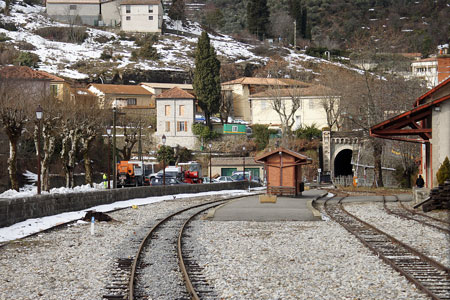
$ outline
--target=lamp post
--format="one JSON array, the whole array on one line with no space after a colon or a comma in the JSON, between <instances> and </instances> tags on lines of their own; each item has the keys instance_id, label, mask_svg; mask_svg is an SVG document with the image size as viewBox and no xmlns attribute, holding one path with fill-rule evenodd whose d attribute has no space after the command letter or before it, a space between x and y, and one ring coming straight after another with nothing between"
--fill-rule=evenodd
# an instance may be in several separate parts
<instances>
[{"instance_id":1,"label":"lamp post","mask_svg":"<svg viewBox=\"0 0 450 300\"><path fill-rule=\"evenodd\" d=\"M212 170L211 155L212 144L210 143L208 144L209 150L209 165L210 165L209 170L209 174L210 184L212 181Z\"/></svg>"},{"instance_id":2,"label":"lamp post","mask_svg":"<svg viewBox=\"0 0 450 300\"><path fill-rule=\"evenodd\" d=\"M110 139L112 130L111 127L108 126L106 130L107 131L108 139L108 145L107 150L108 154L107 159L107 181L108 179L107 188L109 189L111 188L110 183L110 177L111 169L110 171L111 166L110 153L110 146L111 144Z\"/></svg>"},{"instance_id":3,"label":"lamp post","mask_svg":"<svg viewBox=\"0 0 450 300\"><path fill-rule=\"evenodd\" d=\"M113 107L113 189L117 188L117 179L116 154L116 119L117 111L116 107Z\"/></svg>"},{"instance_id":4,"label":"lamp post","mask_svg":"<svg viewBox=\"0 0 450 300\"><path fill-rule=\"evenodd\" d=\"M244 181L246 180L245 171L245 152L246 148L244 145L242 149L243 149L243 175Z\"/></svg>"},{"instance_id":5,"label":"lamp post","mask_svg":"<svg viewBox=\"0 0 450 300\"><path fill-rule=\"evenodd\" d=\"M283 166L282 155L282 151L279 151L280 159L280 186L282 186L282 185L283 179L282 181L283 173Z\"/></svg>"},{"instance_id":6,"label":"lamp post","mask_svg":"<svg viewBox=\"0 0 450 300\"><path fill-rule=\"evenodd\" d=\"M165 152L164 154L165 148L163 152L162 151L163 159L163 184L165 187ZM164 134L162 137L162 143L164 147L166 142L166 137Z\"/></svg>"},{"instance_id":7,"label":"lamp post","mask_svg":"<svg viewBox=\"0 0 450 300\"><path fill-rule=\"evenodd\" d=\"M38 138L37 149L37 158L38 162L37 179L37 194L40 195L41 193L41 157L40 150L41 130L41 120L43 116L43 111L40 105L39 104L36 110L36 117L38 121L38 135L37 140Z\"/></svg>"}]
</instances>

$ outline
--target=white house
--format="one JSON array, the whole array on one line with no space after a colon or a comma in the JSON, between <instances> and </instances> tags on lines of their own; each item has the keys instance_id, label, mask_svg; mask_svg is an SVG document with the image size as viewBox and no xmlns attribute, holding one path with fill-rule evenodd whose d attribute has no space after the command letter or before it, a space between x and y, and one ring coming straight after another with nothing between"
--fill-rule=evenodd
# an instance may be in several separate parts
<instances>
[{"instance_id":1,"label":"white house","mask_svg":"<svg viewBox=\"0 0 450 300\"><path fill-rule=\"evenodd\" d=\"M164 134L166 137L166 145L173 147L178 145L190 149L194 149L198 138L192 133L192 126L195 120L195 96L177 87L176 87L164 92L156 97L157 123L157 127L156 136L161 144L161 138Z\"/></svg>"},{"instance_id":2,"label":"white house","mask_svg":"<svg viewBox=\"0 0 450 300\"><path fill-rule=\"evenodd\" d=\"M161 33L162 29L163 15L163 8L160 0L125 0L120 3L121 21L121 28L123 31L136 32L144 32Z\"/></svg>"},{"instance_id":3,"label":"white house","mask_svg":"<svg viewBox=\"0 0 450 300\"><path fill-rule=\"evenodd\" d=\"M46 6L47 14L52 18L59 21L71 23L75 23L80 22L87 25L96 26L99 24L99 20L101 20L101 0L46 0Z\"/></svg>"},{"instance_id":4,"label":"white house","mask_svg":"<svg viewBox=\"0 0 450 300\"><path fill-rule=\"evenodd\" d=\"M329 89L320 85L312 85L308 87L294 89L290 88L269 89L263 92L254 94L249 96L251 124L264 124L277 127L281 126L281 121L279 115L272 106L274 101L278 101L284 107L286 112L290 113L292 110L293 99L300 102L299 108L294 113L293 117L295 122L292 129L294 130L304 126L310 126L314 124L320 129L328 126L326 110L323 105L324 101L330 103L331 100L337 100L332 102L336 107L339 102L336 96L332 96Z\"/></svg>"}]
</instances>

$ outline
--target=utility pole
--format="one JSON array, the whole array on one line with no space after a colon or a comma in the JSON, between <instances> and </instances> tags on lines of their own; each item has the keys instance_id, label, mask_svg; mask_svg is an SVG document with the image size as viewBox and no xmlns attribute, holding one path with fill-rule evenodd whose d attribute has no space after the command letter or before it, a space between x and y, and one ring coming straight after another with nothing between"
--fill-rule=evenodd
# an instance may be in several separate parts
<instances>
[{"instance_id":1,"label":"utility pole","mask_svg":"<svg viewBox=\"0 0 450 300\"><path fill-rule=\"evenodd\" d=\"M117 164L116 153L116 117L117 111L116 107L113 107L113 189L116 189L117 187L117 167L116 162Z\"/></svg>"},{"instance_id":2,"label":"utility pole","mask_svg":"<svg viewBox=\"0 0 450 300\"><path fill-rule=\"evenodd\" d=\"M294 50L296 50L296 21L294 21Z\"/></svg>"}]
</instances>

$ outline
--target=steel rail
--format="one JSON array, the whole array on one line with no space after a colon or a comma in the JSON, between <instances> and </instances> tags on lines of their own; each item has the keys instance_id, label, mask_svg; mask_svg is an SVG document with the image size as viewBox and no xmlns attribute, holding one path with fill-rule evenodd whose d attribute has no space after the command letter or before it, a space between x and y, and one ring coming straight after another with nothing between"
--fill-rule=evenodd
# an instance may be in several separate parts
<instances>
[{"instance_id":1,"label":"steel rail","mask_svg":"<svg viewBox=\"0 0 450 300\"><path fill-rule=\"evenodd\" d=\"M232 200L248 196L250 195L238 195L240 196L235 196L199 204L188 207L175 212L165 217L152 227L141 242L131 265L131 269L130 276L128 283L128 300L134 300L134 285L136 277L136 273L137 267L141 254L146 246L148 240L157 230L160 226L168 221L177 215L192 209L198 208L202 206L211 205L207 208L212 207L212 204L217 203L221 204L222 202L226 202Z\"/></svg>"},{"instance_id":2,"label":"steel rail","mask_svg":"<svg viewBox=\"0 0 450 300\"><path fill-rule=\"evenodd\" d=\"M393 196L396 198L396 202L398 202L402 209L401 210L397 209L392 209L387 206L386 196L383 196L383 205L385 210L390 214L395 215L408 220L412 220L417 222L423 225L428 226L443 232L450 234L450 229L439 226L431 223L432 222L441 222L439 223L450 225L450 223L430 216L413 211L404 206L398 198L398 196Z\"/></svg>"},{"instance_id":3,"label":"steel rail","mask_svg":"<svg viewBox=\"0 0 450 300\"><path fill-rule=\"evenodd\" d=\"M178 237L177 248L178 257L180 268L184 278L186 287L188 292L191 296L193 300L200 300L200 297L198 295L197 291L195 289L191 279L187 270L185 260L182 251L182 238L185 230L188 224L197 216L207 210L214 207L221 205L220 202L219 204L213 205L210 206L198 212L187 219L180 230Z\"/></svg>"},{"instance_id":4,"label":"steel rail","mask_svg":"<svg viewBox=\"0 0 450 300\"><path fill-rule=\"evenodd\" d=\"M441 223L445 225L446 225L450 226L450 222L431 216L428 215L414 210L405 206L400 200L399 202L400 206L406 210L412 213L413 214L425 217ZM396 196L398 200L398 198L396 195L395 198ZM450 218L450 215L449 216Z\"/></svg>"},{"instance_id":5,"label":"steel rail","mask_svg":"<svg viewBox=\"0 0 450 300\"><path fill-rule=\"evenodd\" d=\"M335 212L329 209L327 203L331 198L327 199L324 204L324 208L328 215L334 220L355 236L367 247L375 254L405 277L434 300L439 300L450 299L450 269L423 254L373 226L363 221L354 215L344 209L342 202L347 196L341 198L335 206ZM427 281L427 279L431 279L436 281Z\"/></svg>"}]
</instances>

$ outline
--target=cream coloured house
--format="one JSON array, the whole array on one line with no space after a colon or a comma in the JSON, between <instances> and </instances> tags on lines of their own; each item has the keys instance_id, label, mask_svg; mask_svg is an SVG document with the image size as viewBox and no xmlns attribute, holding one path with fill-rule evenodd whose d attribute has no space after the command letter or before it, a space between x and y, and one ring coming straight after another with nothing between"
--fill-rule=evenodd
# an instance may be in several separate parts
<instances>
[{"instance_id":1,"label":"cream coloured house","mask_svg":"<svg viewBox=\"0 0 450 300\"><path fill-rule=\"evenodd\" d=\"M156 137L160 144L162 136L166 135L166 146L176 147L178 145L190 149L194 149L198 138L192 133L192 126L195 120L195 96L177 87L171 89L162 93L156 97L157 123Z\"/></svg>"},{"instance_id":2,"label":"cream coloured house","mask_svg":"<svg viewBox=\"0 0 450 300\"><path fill-rule=\"evenodd\" d=\"M290 87L305 87L309 85L306 83L291 79L264 78L248 77L244 77L223 83L222 84L222 90L232 92L233 102L232 113L235 119L241 119L250 123L252 118L249 98L254 94L264 91L271 87L287 88Z\"/></svg>"},{"instance_id":3,"label":"cream coloured house","mask_svg":"<svg viewBox=\"0 0 450 300\"><path fill-rule=\"evenodd\" d=\"M253 124L265 124L274 127L281 127L281 121L280 116L273 107L274 103L278 102L285 112L289 113L292 112L292 107L293 99L300 102L299 107L294 113L293 118L294 124L292 128L294 130L301 127L315 125L320 129L328 126L327 118L327 114L323 104L330 103L330 100L336 100L337 96L331 96L331 91L326 87L319 85L309 85L311 86L300 88L281 88L269 89L263 92L254 94L249 97L251 122ZM338 106L339 101L333 101L334 106Z\"/></svg>"},{"instance_id":4,"label":"cream coloured house","mask_svg":"<svg viewBox=\"0 0 450 300\"><path fill-rule=\"evenodd\" d=\"M99 24L99 20L101 20L101 0L46 0L46 9L48 16L56 20L64 22L72 23L76 23L80 22L87 25L96 26Z\"/></svg>"},{"instance_id":5,"label":"cream coloured house","mask_svg":"<svg viewBox=\"0 0 450 300\"><path fill-rule=\"evenodd\" d=\"M122 31L137 32L145 32L160 33L162 32L163 12L163 8L160 0L125 0L120 3L121 27Z\"/></svg>"}]
</instances>

